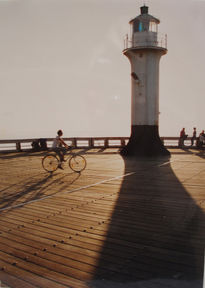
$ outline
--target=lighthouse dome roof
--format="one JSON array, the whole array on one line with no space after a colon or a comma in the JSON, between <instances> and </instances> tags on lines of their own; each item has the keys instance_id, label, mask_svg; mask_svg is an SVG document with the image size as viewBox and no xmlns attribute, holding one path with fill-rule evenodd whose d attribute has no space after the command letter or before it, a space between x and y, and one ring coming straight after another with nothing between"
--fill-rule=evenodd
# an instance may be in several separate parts
<instances>
[{"instance_id":1,"label":"lighthouse dome roof","mask_svg":"<svg viewBox=\"0 0 205 288\"><path fill-rule=\"evenodd\" d=\"M136 17L129 21L130 25L132 22L138 21L137 20L141 22L154 22L158 24L160 23L160 20L156 18L149 14L142 14L144 15L140 15Z\"/></svg>"},{"instance_id":2,"label":"lighthouse dome roof","mask_svg":"<svg viewBox=\"0 0 205 288\"><path fill-rule=\"evenodd\" d=\"M131 23L136 21L145 22L156 22L154 23L159 24L160 22L160 20L149 14L148 13L148 7L144 5L145 6L140 7L141 11L141 14L140 15L136 17L129 21L131 22L128 23L132 24Z\"/></svg>"}]
</instances>

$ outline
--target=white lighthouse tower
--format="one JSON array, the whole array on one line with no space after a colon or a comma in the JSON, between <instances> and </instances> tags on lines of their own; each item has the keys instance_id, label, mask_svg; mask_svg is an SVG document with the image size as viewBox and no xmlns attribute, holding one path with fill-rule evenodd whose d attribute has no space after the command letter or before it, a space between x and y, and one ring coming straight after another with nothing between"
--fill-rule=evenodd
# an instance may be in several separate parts
<instances>
[{"instance_id":1,"label":"white lighthouse tower","mask_svg":"<svg viewBox=\"0 0 205 288\"><path fill-rule=\"evenodd\" d=\"M159 64L161 56L167 53L167 43L166 36L159 38L158 31L158 24L161 22L156 18L148 14L148 7L144 5L141 8L141 14L129 22L131 26L131 38L126 37L126 46L123 52L128 58L131 64L131 134L128 144L122 149L121 154L127 156L131 155L144 156L148 156L169 155L169 153L164 146L159 136L158 128L159 126Z\"/></svg>"}]
</instances>

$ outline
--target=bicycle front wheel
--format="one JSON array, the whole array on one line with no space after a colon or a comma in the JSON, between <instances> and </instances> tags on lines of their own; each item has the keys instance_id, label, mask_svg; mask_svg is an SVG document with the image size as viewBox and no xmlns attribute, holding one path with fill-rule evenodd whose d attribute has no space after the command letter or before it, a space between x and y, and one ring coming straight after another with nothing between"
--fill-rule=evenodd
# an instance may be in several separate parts
<instances>
[{"instance_id":1,"label":"bicycle front wheel","mask_svg":"<svg viewBox=\"0 0 205 288\"><path fill-rule=\"evenodd\" d=\"M77 172L81 172L86 168L87 162L86 164L86 159L81 155L73 155L69 160L69 166L73 171Z\"/></svg>"},{"instance_id":2,"label":"bicycle front wheel","mask_svg":"<svg viewBox=\"0 0 205 288\"><path fill-rule=\"evenodd\" d=\"M57 170L59 163L59 161L56 156L52 155L46 155L42 160L42 165L44 169L48 172L53 172Z\"/></svg>"}]
</instances>

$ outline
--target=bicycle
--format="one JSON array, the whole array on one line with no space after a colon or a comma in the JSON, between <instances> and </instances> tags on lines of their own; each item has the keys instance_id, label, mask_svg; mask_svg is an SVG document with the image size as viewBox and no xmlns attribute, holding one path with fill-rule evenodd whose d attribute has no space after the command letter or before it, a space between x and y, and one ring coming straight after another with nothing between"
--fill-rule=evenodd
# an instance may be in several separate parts
<instances>
[{"instance_id":1,"label":"bicycle","mask_svg":"<svg viewBox=\"0 0 205 288\"><path fill-rule=\"evenodd\" d=\"M67 158L64 159L64 163L68 163L69 167L75 172L80 173L86 168L87 164L87 162L85 158L81 155L71 152L70 152ZM56 171L59 167L60 164L62 164L56 152L51 152L49 153L43 157L42 162L42 167L48 172L52 173Z\"/></svg>"}]
</instances>

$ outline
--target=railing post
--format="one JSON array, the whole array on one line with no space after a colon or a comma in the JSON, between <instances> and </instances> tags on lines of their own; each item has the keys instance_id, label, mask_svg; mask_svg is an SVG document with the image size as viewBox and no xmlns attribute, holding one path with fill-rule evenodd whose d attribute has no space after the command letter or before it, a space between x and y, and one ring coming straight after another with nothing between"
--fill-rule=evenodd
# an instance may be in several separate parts
<instances>
[{"instance_id":1,"label":"railing post","mask_svg":"<svg viewBox=\"0 0 205 288\"><path fill-rule=\"evenodd\" d=\"M126 34L125 45L125 49L129 48L128 47L128 34Z\"/></svg>"},{"instance_id":2,"label":"railing post","mask_svg":"<svg viewBox=\"0 0 205 288\"><path fill-rule=\"evenodd\" d=\"M94 147L94 140L95 139L91 138L89 140L89 147L92 148Z\"/></svg>"},{"instance_id":3,"label":"railing post","mask_svg":"<svg viewBox=\"0 0 205 288\"><path fill-rule=\"evenodd\" d=\"M124 147L125 145L125 140L123 139L121 139L121 146Z\"/></svg>"},{"instance_id":4,"label":"railing post","mask_svg":"<svg viewBox=\"0 0 205 288\"><path fill-rule=\"evenodd\" d=\"M21 143L20 142L16 142L16 148L17 152L21 152L22 151L21 148Z\"/></svg>"},{"instance_id":5,"label":"railing post","mask_svg":"<svg viewBox=\"0 0 205 288\"><path fill-rule=\"evenodd\" d=\"M77 148L77 139L75 137L72 142L72 146L74 146L74 148Z\"/></svg>"},{"instance_id":6,"label":"railing post","mask_svg":"<svg viewBox=\"0 0 205 288\"><path fill-rule=\"evenodd\" d=\"M108 143L108 139L105 139L104 142L104 147L107 148L109 147Z\"/></svg>"},{"instance_id":7,"label":"railing post","mask_svg":"<svg viewBox=\"0 0 205 288\"><path fill-rule=\"evenodd\" d=\"M165 34L165 47L167 50L167 34Z\"/></svg>"}]
</instances>

